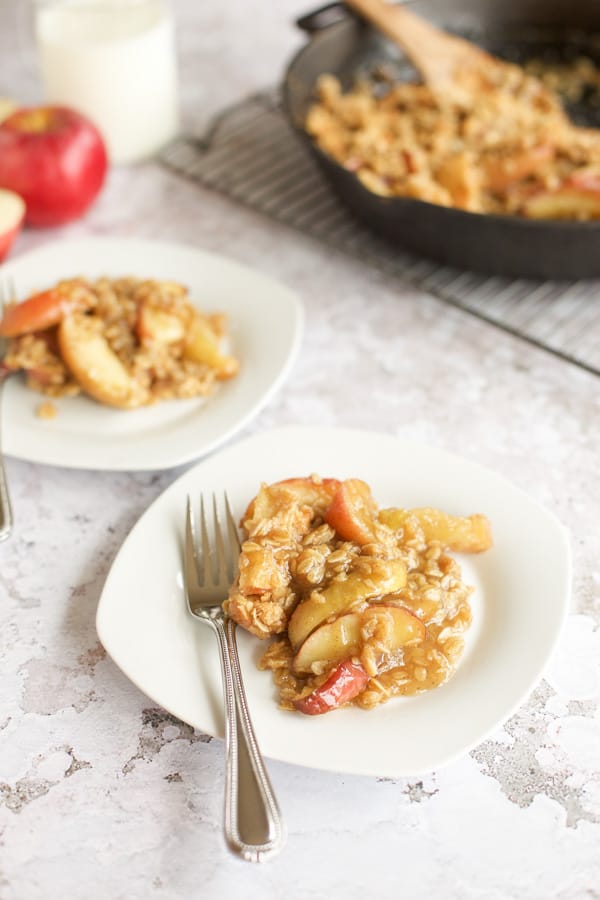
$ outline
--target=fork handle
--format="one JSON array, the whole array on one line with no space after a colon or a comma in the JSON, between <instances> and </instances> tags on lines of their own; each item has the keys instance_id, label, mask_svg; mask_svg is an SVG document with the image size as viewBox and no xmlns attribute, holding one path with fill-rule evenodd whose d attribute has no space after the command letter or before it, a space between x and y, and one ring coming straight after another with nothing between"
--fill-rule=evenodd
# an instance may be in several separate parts
<instances>
[{"instance_id":1,"label":"fork handle","mask_svg":"<svg viewBox=\"0 0 600 900\"><path fill-rule=\"evenodd\" d=\"M13 521L12 511L7 482L2 451L1 439L2 421L2 404L3 382L2 374L0 371L0 542L8 538L12 531Z\"/></svg>"},{"instance_id":2,"label":"fork handle","mask_svg":"<svg viewBox=\"0 0 600 900\"><path fill-rule=\"evenodd\" d=\"M235 632L235 623L229 619L224 621L212 619L219 641L226 713L225 835L230 847L248 861L261 862L280 851L286 840L285 829L279 808L257 743L249 713L241 672Z\"/></svg>"}]
</instances>

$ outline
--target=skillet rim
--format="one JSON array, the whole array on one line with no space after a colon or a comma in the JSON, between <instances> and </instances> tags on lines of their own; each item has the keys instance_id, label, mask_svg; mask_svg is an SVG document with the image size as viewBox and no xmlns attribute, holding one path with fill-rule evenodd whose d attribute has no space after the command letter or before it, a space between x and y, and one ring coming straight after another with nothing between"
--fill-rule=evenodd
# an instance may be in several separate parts
<instances>
[{"instance_id":1,"label":"skillet rim","mask_svg":"<svg viewBox=\"0 0 600 900\"><path fill-rule=\"evenodd\" d=\"M297 120L292 110L290 81L294 69L302 58L326 34L337 28L345 27L352 18L359 23L365 32L375 32L371 25L357 18L348 10L350 16L309 32L304 29L308 36L303 45L292 55L285 69L282 85L282 104L288 122L309 149L328 164L336 168L341 177L350 179L363 195L383 206L406 210L423 208L430 215L440 215L448 219L462 219L466 222L473 223L485 221L503 228L507 227L546 233L560 232L566 229L571 235L577 230L584 231L587 235L600 234L600 220L540 219L533 219L515 215L473 212L450 206L448 207L417 198L397 196L385 197L369 190L355 174L347 169L322 149ZM322 11L322 7L301 17L307 19Z\"/></svg>"}]
</instances>

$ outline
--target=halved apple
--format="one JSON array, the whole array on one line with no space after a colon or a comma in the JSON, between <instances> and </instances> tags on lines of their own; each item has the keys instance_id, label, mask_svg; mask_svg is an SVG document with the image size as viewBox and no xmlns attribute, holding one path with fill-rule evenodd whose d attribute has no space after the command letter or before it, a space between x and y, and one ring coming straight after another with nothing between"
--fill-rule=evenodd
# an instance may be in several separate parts
<instances>
[{"instance_id":1,"label":"halved apple","mask_svg":"<svg viewBox=\"0 0 600 900\"><path fill-rule=\"evenodd\" d=\"M24 222L26 208L24 202L20 196L12 191L6 190L0 190L0 263L5 259L22 227Z\"/></svg>"},{"instance_id":2,"label":"halved apple","mask_svg":"<svg viewBox=\"0 0 600 900\"><path fill-rule=\"evenodd\" d=\"M333 582L322 592L314 592L296 607L288 625L288 637L293 648L297 650L310 633L330 617L348 611L362 603L378 597L383 597L399 590L406 585L406 568L403 562L397 559L387 560L372 559L378 571L369 578L362 573L350 573L346 580Z\"/></svg>"},{"instance_id":3,"label":"halved apple","mask_svg":"<svg viewBox=\"0 0 600 900\"><path fill-rule=\"evenodd\" d=\"M493 542L490 522L485 515L477 514L464 517L454 516L434 508L425 507L410 509L392 508L380 510L379 520L395 531L403 527L409 517L416 519L423 531L427 542L437 541L453 552L472 553L482 552L490 548Z\"/></svg>"},{"instance_id":4,"label":"halved apple","mask_svg":"<svg viewBox=\"0 0 600 900\"><path fill-rule=\"evenodd\" d=\"M350 701L363 691L369 681L369 677L362 666L349 660L345 660L337 665L328 678L319 686L306 696L293 701L293 704L298 711L308 715L316 715L325 713Z\"/></svg>"},{"instance_id":5,"label":"halved apple","mask_svg":"<svg viewBox=\"0 0 600 900\"><path fill-rule=\"evenodd\" d=\"M375 522L377 514L377 507L371 493L370 487L363 481L359 479L347 479L341 483L333 498L331 503L324 516L325 520L337 533L344 540L352 541L361 545L375 541Z\"/></svg>"},{"instance_id":6,"label":"halved apple","mask_svg":"<svg viewBox=\"0 0 600 900\"><path fill-rule=\"evenodd\" d=\"M131 408L142 404L143 399L134 381L102 335L91 328L85 316L79 312L65 317L59 325L58 334L58 341L62 357L66 365L86 392L101 403L120 408Z\"/></svg>"}]
</instances>

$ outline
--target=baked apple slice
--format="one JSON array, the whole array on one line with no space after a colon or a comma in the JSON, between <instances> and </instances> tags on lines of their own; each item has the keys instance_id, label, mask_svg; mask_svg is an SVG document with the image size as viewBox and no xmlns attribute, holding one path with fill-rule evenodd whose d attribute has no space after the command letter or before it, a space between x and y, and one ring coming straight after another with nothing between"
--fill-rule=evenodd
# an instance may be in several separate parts
<instances>
[{"instance_id":1,"label":"baked apple slice","mask_svg":"<svg viewBox=\"0 0 600 900\"><path fill-rule=\"evenodd\" d=\"M332 500L331 504L325 513L324 519L337 533L343 539L363 545L375 541L375 529L377 513L377 506L372 496L370 488L365 482L359 479L347 479L341 483Z\"/></svg>"},{"instance_id":2,"label":"baked apple slice","mask_svg":"<svg viewBox=\"0 0 600 900\"><path fill-rule=\"evenodd\" d=\"M524 215L530 218L541 219L563 219L588 220L600 218L600 170L595 167L587 167L574 172L559 187L549 190L542 190L531 195L525 202L523 209Z\"/></svg>"},{"instance_id":3,"label":"baked apple slice","mask_svg":"<svg viewBox=\"0 0 600 900\"><path fill-rule=\"evenodd\" d=\"M314 592L296 607L290 619L288 627L288 636L292 647L296 650L315 629L330 617L338 615L373 599L383 597L399 590L406 585L406 568L404 563L397 559L387 560L373 559L374 570L369 578L363 573L350 573L345 580L333 582L321 592Z\"/></svg>"},{"instance_id":4,"label":"baked apple slice","mask_svg":"<svg viewBox=\"0 0 600 900\"><path fill-rule=\"evenodd\" d=\"M85 392L103 404L121 408L131 408L141 405L145 401L142 393L108 343L85 315L76 313L63 319L58 328L58 341L62 357L66 365Z\"/></svg>"},{"instance_id":5,"label":"baked apple slice","mask_svg":"<svg viewBox=\"0 0 600 900\"><path fill-rule=\"evenodd\" d=\"M219 339L207 320L201 314L197 313L192 320L184 345L184 356L192 361L205 364L216 371L217 379L227 379L232 377L239 371L239 362L235 357L227 355L221 352Z\"/></svg>"},{"instance_id":6,"label":"baked apple slice","mask_svg":"<svg viewBox=\"0 0 600 900\"><path fill-rule=\"evenodd\" d=\"M452 552L467 553L478 553L489 549L493 543L490 523L486 516L477 514L464 517L454 516L434 508L425 507L405 510L400 508L382 509L379 514L379 520L395 531L403 527L409 518L415 519L422 529L427 542L437 541Z\"/></svg>"},{"instance_id":7,"label":"baked apple slice","mask_svg":"<svg viewBox=\"0 0 600 900\"><path fill-rule=\"evenodd\" d=\"M519 153L506 156L502 154L490 154L483 164L485 185L490 190L498 193L504 191L512 185L535 174L555 157L555 148L549 144L539 144L523 150Z\"/></svg>"},{"instance_id":8,"label":"baked apple slice","mask_svg":"<svg viewBox=\"0 0 600 900\"><path fill-rule=\"evenodd\" d=\"M293 670L298 674L325 671L341 661L358 655L362 645L361 631L362 623L362 617L360 613L347 613L340 616L332 622L321 625L303 642L293 660Z\"/></svg>"},{"instance_id":9,"label":"baked apple slice","mask_svg":"<svg viewBox=\"0 0 600 900\"><path fill-rule=\"evenodd\" d=\"M296 477L279 481L269 485L262 485L255 498L251 501L244 514L242 520L251 532L253 519L259 522L265 519L271 519L279 513L289 509L292 504L311 507L315 513L323 514L331 502L341 483L339 480L330 478Z\"/></svg>"},{"instance_id":10,"label":"baked apple slice","mask_svg":"<svg viewBox=\"0 0 600 900\"><path fill-rule=\"evenodd\" d=\"M181 317L155 306L148 302L142 302L139 309L136 330L141 343L149 343L170 344L183 340L185 335L185 326Z\"/></svg>"},{"instance_id":11,"label":"baked apple slice","mask_svg":"<svg viewBox=\"0 0 600 900\"><path fill-rule=\"evenodd\" d=\"M294 700L293 704L298 711L308 715L316 715L325 713L342 705L349 702L364 690L369 680L367 673L360 664L348 659L337 665L325 681L306 696Z\"/></svg>"},{"instance_id":12,"label":"baked apple slice","mask_svg":"<svg viewBox=\"0 0 600 900\"><path fill-rule=\"evenodd\" d=\"M8 306L0 323L0 335L6 337L15 337L23 334L44 330L59 323L66 316L75 311L89 309L94 301L94 295L87 286L76 280L62 282L56 287L33 295L20 303Z\"/></svg>"},{"instance_id":13,"label":"baked apple slice","mask_svg":"<svg viewBox=\"0 0 600 900\"><path fill-rule=\"evenodd\" d=\"M389 653L393 653L407 645L424 639L426 632L425 626L419 618L404 607L380 604L376 604L361 613L348 613L340 616L332 622L321 625L303 642L293 661L293 670L299 674L326 670L342 660L360 655L361 647L371 634L377 636L376 632L381 629L386 631L386 642Z\"/></svg>"}]
</instances>

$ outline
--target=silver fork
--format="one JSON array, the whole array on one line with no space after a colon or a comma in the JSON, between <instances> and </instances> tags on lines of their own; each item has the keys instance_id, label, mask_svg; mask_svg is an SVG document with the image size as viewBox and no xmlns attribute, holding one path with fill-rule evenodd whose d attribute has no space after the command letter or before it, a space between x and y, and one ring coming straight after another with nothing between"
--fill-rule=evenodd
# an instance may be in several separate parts
<instances>
[{"instance_id":1,"label":"silver fork","mask_svg":"<svg viewBox=\"0 0 600 900\"><path fill-rule=\"evenodd\" d=\"M257 742L249 714L239 661L234 621L225 615L222 604L235 577L240 546L237 530L226 493L224 497L226 529L221 527L216 498L213 493L212 504L214 542L210 539L203 496L200 505L200 543L196 542L193 516L189 496L187 502L186 531L184 561L184 580L188 610L195 618L208 623L217 634L223 681L226 718L225 748L226 752L225 803L224 830L229 846L248 861L261 862L280 851L286 840L285 827Z\"/></svg>"},{"instance_id":2,"label":"silver fork","mask_svg":"<svg viewBox=\"0 0 600 900\"><path fill-rule=\"evenodd\" d=\"M13 520L12 510L5 470L2 449L2 398L4 382L11 373L2 363L6 352L6 339L0 337L0 542L6 540L12 532ZM5 304L17 300L13 282L11 278L0 280L0 322L3 317Z\"/></svg>"}]
</instances>

